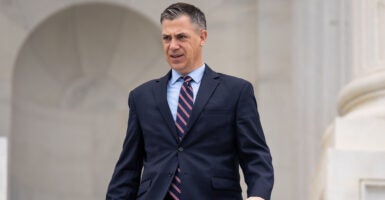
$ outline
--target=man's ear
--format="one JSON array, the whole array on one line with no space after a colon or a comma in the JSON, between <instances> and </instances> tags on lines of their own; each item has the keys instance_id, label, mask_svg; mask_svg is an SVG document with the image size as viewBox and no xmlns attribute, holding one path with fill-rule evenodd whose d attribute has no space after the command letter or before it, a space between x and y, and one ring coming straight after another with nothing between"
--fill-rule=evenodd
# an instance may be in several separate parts
<instances>
[{"instance_id":1,"label":"man's ear","mask_svg":"<svg viewBox=\"0 0 385 200\"><path fill-rule=\"evenodd\" d=\"M208 33L207 35L207 30L203 30L205 29L201 30L200 37L201 40L200 45L203 46L205 45L207 39Z\"/></svg>"}]
</instances>

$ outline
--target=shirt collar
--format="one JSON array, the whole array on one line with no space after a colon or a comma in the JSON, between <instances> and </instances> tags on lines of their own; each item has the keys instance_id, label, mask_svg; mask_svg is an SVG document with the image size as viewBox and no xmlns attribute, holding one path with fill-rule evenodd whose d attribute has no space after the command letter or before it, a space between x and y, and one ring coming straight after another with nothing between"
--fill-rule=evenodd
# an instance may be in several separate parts
<instances>
[{"instance_id":1,"label":"shirt collar","mask_svg":"<svg viewBox=\"0 0 385 200\"><path fill-rule=\"evenodd\" d=\"M194 70L188 74L186 74L192 78L194 82L199 83L201 82L205 69L205 65L203 62L203 65ZM172 71L172 76L170 80L171 85L172 84L175 84L179 79L179 78L183 76L177 72L173 68Z\"/></svg>"}]
</instances>

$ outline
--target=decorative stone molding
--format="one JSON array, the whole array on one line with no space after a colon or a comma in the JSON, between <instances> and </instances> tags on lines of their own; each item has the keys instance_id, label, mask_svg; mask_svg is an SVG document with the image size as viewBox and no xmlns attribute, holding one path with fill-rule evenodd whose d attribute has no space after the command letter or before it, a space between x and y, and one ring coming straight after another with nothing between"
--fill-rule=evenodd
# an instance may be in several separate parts
<instances>
[{"instance_id":1,"label":"decorative stone molding","mask_svg":"<svg viewBox=\"0 0 385 200\"><path fill-rule=\"evenodd\" d=\"M340 96L338 100L338 111L340 116L344 116L348 114L359 112L363 112L362 108L365 107L365 112L372 111L371 114L378 113L375 115L385 115L385 102L385 70L377 70L365 76L355 79L350 83L341 91Z\"/></svg>"},{"instance_id":2,"label":"decorative stone molding","mask_svg":"<svg viewBox=\"0 0 385 200\"><path fill-rule=\"evenodd\" d=\"M383 179L364 179L360 181L360 199L363 200L372 200L385 199L385 180Z\"/></svg>"},{"instance_id":3,"label":"decorative stone molding","mask_svg":"<svg viewBox=\"0 0 385 200\"><path fill-rule=\"evenodd\" d=\"M385 0L362 0L353 2L353 13L352 17L353 21L352 33L354 40L353 49L354 59L353 63L355 79L342 90L338 102L338 107L339 115L343 116L347 115L352 116L360 115L385 116L385 57Z\"/></svg>"},{"instance_id":4,"label":"decorative stone molding","mask_svg":"<svg viewBox=\"0 0 385 200\"><path fill-rule=\"evenodd\" d=\"M385 199L385 176L383 168L385 164L384 160L385 156L385 53L385 0L358 0L351 2L351 27L345 34L352 38L351 49L345 49L352 54L350 62L353 72L353 80L341 90L338 101L338 115L330 128L326 131L323 142L323 154L314 183L311 200L338 200L342 199L357 200L364 200Z\"/></svg>"}]
</instances>

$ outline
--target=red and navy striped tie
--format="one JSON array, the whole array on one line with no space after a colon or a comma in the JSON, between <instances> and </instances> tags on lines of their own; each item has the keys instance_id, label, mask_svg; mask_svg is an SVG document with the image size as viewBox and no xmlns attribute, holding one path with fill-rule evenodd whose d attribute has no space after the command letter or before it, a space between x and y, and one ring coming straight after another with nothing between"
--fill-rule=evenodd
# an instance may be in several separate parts
<instances>
[{"instance_id":1,"label":"red and navy striped tie","mask_svg":"<svg viewBox=\"0 0 385 200\"><path fill-rule=\"evenodd\" d=\"M176 124L179 141L183 138L191 113L194 101L193 98L193 89L190 84L192 80L192 78L188 76L183 77L184 82L181 87L179 97L177 112L176 120L175 124ZM175 200L180 200L180 197L182 193L182 180L180 176L181 172L181 170L178 164L178 167L176 171L169 191L169 195Z\"/></svg>"}]
</instances>

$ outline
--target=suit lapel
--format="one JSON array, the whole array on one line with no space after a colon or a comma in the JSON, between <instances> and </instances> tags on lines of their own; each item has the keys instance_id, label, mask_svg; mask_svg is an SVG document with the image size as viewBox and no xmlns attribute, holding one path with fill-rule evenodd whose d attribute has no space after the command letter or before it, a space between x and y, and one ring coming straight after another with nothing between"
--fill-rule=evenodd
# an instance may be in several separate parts
<instances>
[{"instance_id":1,"label":"suit lapel","mask_svg":"<svg viewBox=\"0 0 385 200\"><path fill-rule=\"evenodd\" d=\"M167 98L167 85L169 80L171 76L171 71L169 71L169 73L163 77L157 80L155 86L153 87L153 91L154 97L156 101L157 106L164 119L166 123L169 127L175 139L177 140L178 136L177 135L175 123L172 116L168 103Z\"/></svg>"},{"instance_id":2,"label":"suit lapel","mask_svg":"<svg viewBox=\"0 0 385 200\"><path fill-rule=\"evenodd\" d=\"M219 76L216 72L212 71L206 64L206 68L203 76L201 82L197 96L195 101L194 104L191 116L187 127L185 131L185 135L182 140L186 137L189 132L189 131L199 117L201 113L206 105L208 101L217 87L219 83L219 80L217 79Z\"/></svg>"}]
</instances>

